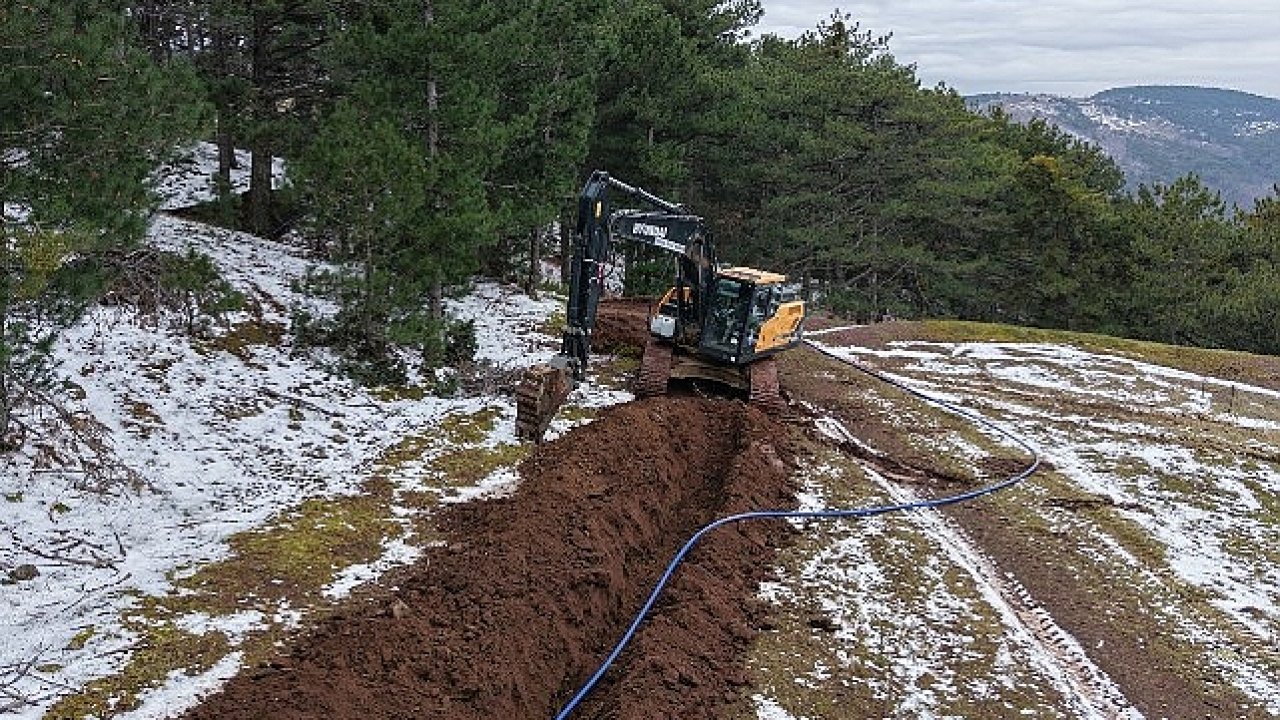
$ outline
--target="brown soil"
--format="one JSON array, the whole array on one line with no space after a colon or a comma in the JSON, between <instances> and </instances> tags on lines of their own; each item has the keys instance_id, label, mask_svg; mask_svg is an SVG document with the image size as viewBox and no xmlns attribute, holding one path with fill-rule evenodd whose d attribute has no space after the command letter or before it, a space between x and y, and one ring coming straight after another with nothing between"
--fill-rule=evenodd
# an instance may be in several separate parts
<instances>
[{"instance_id":1,"label":"brown soil","mask_svg":"<svg viewBox=\"0 0 1280 720\"><path fill-rule=\"evenodd\" d=\"M449 543L394 578L396 590L371 598L326 622L271 666L240 673L225 689L188 714L188 718L448 718L552 718L611 649L678 548L700 526L727 513L793 504L788 449L777 442L786 432L756 410L738 402L661 397L620 406L594 422L542 447L522 469L523 482L512 497L454 507L440 519ZM693 552L630 649L576 716L605 718L714 717L719 708L736 700L747 681L741 659L763 614L753 594L775 548L791 530L780 522L758 522L720 529Z\"/></svg>"},{"instance_id":2,"label":"brown soil","mask_svg":"<svg viewBox=\"0 0 1280 720\"><path fill-rule=\"evenodd\" d=\"M648 316L655 298L614 298L602 300L598 308L596 326L592 336L592 351L599 352L638 351L644 348L649 336L648 325Z\"/></svg>"},{"instance_id":3,"label":"brown soil","mask_svg":"<svg viewBox=\"0 0 1280 720\"><path fill-rule=\"evenodd\" d=\"M700 526L718 517L743 510L794 506L787 429L739 401L667 397L632 402L603 412L597 420L545 445L521 468L522 483L511 497L452 507L439 518L448 542L317 628L270 666L247 670L185 717L194 719L397 718L552 718L607 655L681 544ZM721 528L694 551L629 649L574 718L711 718L741 702L750 681L743 658L756 631L770 622L754 597L775 549L793 532L787 524L769 522ZM1175 650L1153 657L1126 627L1146 628L1141 606L1097 612L1103 599L1069 579L1044 558L1073 552L1011 525L1003 515L992 523L992 505L978 504L951 513L1006 574L1018 580L1064 627L1078 637L1136 705L1151 717L1254 717L1258 710L1223 688L1214 691ZM949 492L961 481L894 437L893 430L878 421L864 379L805 349L784 355L783 382L792 397L838 416L856 434L899 459L888 471L927 492ZM643 343L648 302L604 304L595 339L599 350ZM1016 458L993 458L1002 468Z\"/></svg>"},{"instance_id":4,"label":"brown soil","mask_svg":"<svg viewBox=\"0 0 1280 720\"><path fill-rule=\"evenodd\" d=\"M953 519L999 569L1026 589L1032 598L1086 649L1090 659L1117 684L1127 698L1145 717L1178 719L1271 717L1256 702L1247 698L1208 667L1175 628L1158 626L1139 596L1109 585L1115 581L1101 574L1083 578L1079 574L1090 562L1071 537L1034 529L1014 517L1017 501L1002 494L974 502L950 506L943 511ZM955 491L956 477L936 460L902 444L900 435L877 420L877 406L862 399L883 392L867 377L805 348L785 355L783 365L791 396L814 404L842 422L852 433L889 456L874 459L882 473L939 494ZM845 340L871 346L899 338L904 323L885 323L847 331ZM994 456L979 464L993 478L1006 478L1026 466L1022 455ZM842 344L832 334L822 340Z\"/></svg>"}]
</instances>

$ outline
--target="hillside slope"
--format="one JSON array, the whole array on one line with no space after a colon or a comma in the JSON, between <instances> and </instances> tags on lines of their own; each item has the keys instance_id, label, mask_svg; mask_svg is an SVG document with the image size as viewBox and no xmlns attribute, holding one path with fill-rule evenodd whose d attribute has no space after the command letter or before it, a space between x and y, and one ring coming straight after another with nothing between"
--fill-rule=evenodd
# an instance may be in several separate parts
<instances>
[{"instance_id":1,"label":"hillside slope","mask_svg":"<svg viewBox=\"0 0 1280 720\"><path fill-rule=\"evenodd\" d=\"M120 309L98 308L62 340L60 350L77 416L102 432L101 456L126 473L88 477L77 463L88 451L72 443L32 443L1 466L0 573L33 567L0 587L0 711L15 718L316 717L547 717L566 701L606 654L677 547L701 524L723 514L761 507L858 507L949 495L1009 477L1029 461L1021 449L829 356L800 348L782 357L782 383L799 418L783 425L734 400L678 397L632 402L627 387L637 361L620 338L618 356L600 356L542 448L516 442L509 374L552 353L559 300L531 301L511 288L481 281L449 301L449 312L476 321L483 361L455 397L435 397L428 377L403 388L361 388L329 371L323 354L298 353L289 340L290 307L309 302L291 284L311 262L291 246L159 215L148 242L209 253L252 304L203 337ZM817 329L809 335L828 352L969 408L1023 436L1044 455L1042 470L1014 489L950 509L857 520L723 528L696 552L581 717L876 718L1276 717L1280 712L1280 364L1277 359L990 326L902 323Z\"/></svg>"},{"instance_id":2,"label":"hillside slope","mask_svg":"<svg viewBox=\"0 0 1280 720\"><path fill-rule=\"evenodd\" d=\"M1280 100L1235 91L1199 87L1141 86L1111 89L1087 98L1018 94L987 94L967 98L970 106L981 111L998 106L1020 123L1039 117L1084 140L1096 144L1116 160L1125 173L1131 188L1140 184L1167 183L1190 172L1195 172L1211 187L1220 191L1226 200L1250 209L1255 199L1272 194L1273 185L1280 182Z\"/></svg>"}]
</instances>

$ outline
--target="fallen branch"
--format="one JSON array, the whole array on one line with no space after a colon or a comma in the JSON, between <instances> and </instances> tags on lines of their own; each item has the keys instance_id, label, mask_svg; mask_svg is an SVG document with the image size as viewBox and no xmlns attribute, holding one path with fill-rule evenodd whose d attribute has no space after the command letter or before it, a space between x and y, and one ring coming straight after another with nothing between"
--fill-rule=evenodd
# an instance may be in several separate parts
<instances>
[{"instance_id":1,"label":"fallen branch","mask_svg":"<svg viewBox=\"0 0 1280 720\"><path fill-rule=\"evenodd\" d=\"M5 682L0 684L0 694L10 699L8 703L0 704L0 710L6 711L36 704L33 700L14 689L18 682L27 676L46 652L47 648L41 647L34 656L22 662L6 667L16 669L8 675Z\"/></svg>"},{"instance_id":2,"label":"fallen branch","mask_svg":"<svg viewBox=\"0 0 1280 720\"><path fill-rule=\"evenodd\" d=\"M109 581L91 589L87 589L82 585L80 596L74 601L62 608L63 612L69 611L77 606L92 595L110 587L116 587L121 585L132 577L132 573L127 572Z\"/></svg>"},{"instance_id":3,"label":"fallen branch","mask_svg":"<svg viewBox=\"0 0 1280 720\"><path fill-rule=\"evenodd\" d=\"M290 402L296 405L330 417L344 417L345 415L340 411L329 409L302 398L273 390L269 388L263 388L263 393L278 400Z\"/></svg>"},{"instance_id":4,"label":"fallen branch","mask_svg":"<svg viewBox=\"0 0 1280 720\"><path fill-rule=\"evenodd\" d=\"M100 558L89 560L62 555L46 553L25 545L19 546L23 551L35 556L52 562L104 569L117 569L115 564L119 559L108 560Z\"/></svg>"},{"instance_id":5,"label":"fallen branch","mask_svg":"<svg viewBox=\"0 0 1280 720\"><path fill-rule=\"evenodd\" d=\"M84 479L77 487L105 493L112 485L128 484L135 488L150 488L151 484L139 473L118 459L111 445L109 430L92 416L72 411L60 399L45 393L33 393L32 398L38 405L53 412L57 419L71 435L73 440L88 450L92 456L89 460L80 462Z\"/></svg>"}]
</instances>

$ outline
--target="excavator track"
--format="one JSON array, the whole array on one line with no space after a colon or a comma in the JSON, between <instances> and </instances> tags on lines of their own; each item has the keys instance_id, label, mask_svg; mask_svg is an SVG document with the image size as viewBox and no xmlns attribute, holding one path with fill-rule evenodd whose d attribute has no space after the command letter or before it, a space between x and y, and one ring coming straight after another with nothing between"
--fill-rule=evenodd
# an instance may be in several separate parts
<instances>
[{"instance_id":1,"label":"excavator track","mask_svg":"<svg viewBox=\"0 0 1280 720\"><path fill-rule=\"evenodd\" d=\"M750 384L749 402L759 407L769 414L780 419L785 419L788 410L788 406L780 391L777 363L775 357L767 357L751 364L748 369Z\"/></svg>"},{"instance_id":2,"label":"excavator track","mask_svg":"<svg viewBox=\"0 0 1280 720\"><path fill-rule=\"evenodd\" d=\"M672 362L672 346L659 342L651 337L648 341L642 357L641 366L635 384L635 393L637 397L647 397L665 394L670 374Z\"/></svg>"}]
</instances>

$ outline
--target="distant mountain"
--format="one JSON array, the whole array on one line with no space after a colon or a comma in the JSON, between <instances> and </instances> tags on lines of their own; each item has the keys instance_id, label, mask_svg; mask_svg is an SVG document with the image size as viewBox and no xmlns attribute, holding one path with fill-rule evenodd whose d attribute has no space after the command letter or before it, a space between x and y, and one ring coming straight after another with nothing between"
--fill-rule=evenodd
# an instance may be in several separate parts
<instances>
[{"instance_id":1,"label":"distant mountain","mask_svg":"<svg viewBox=\"0 0 1280 720\"><path fill-rule=\"evenodd\" d=\"M1280 100L1229 90L1184 86L1137 86L1107 90L1087 98L1021 94L985 94L966 98L971 108L985 110L998 105L1020 123L1039 117L1073 135L1096 144L1113 157L1124 171L1132 189L1142 183L1169 182L1189 172L1197 172L1207 185L1220 191L1226 200L1251 209L1255 199L1271 194L1273 184L1280 183Z\"/></svg>"}]
</instances>

